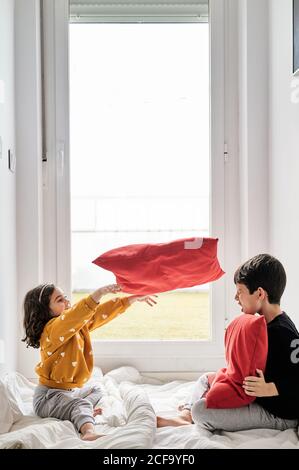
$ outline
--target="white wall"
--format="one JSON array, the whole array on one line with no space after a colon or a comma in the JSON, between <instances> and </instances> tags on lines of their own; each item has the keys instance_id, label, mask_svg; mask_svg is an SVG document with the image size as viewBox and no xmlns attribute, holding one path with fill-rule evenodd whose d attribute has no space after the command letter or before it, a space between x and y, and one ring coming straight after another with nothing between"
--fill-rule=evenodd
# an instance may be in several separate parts
<instances>
[{"instance_id":1,"label":"white wall","mask_svg":"<svg viewBox=\"0 0 299 470\"><path fill-rule=\"evenodd\" d=\"M287 287L281 305L291 316L299 328L299 313L297 293L298 289L298 269L299 255L297 249L299 226L299 213L298 209L299 193L298 177L299 173L299 77L294 81L292 74L292 0L239 0L239 55L240 139L240 184L242 259L266 251L279 258L286 268L288 279Z\"/></svg>"},{"instance_id":2,"label":"white wall","mask_svg":"<svg viewBox=\"0 0 299 470\"><path fill-rule=\"evenodd\" d=\"M268 188L269 183L268 172L268 154L269 150L268 133L269 126L268 103L269 43L269 2L273 0L239 0L239 96L240 100L239 115L240 142L239 155L240 172L239 176L240 180L241 237L241 256L243 261L259 253L267 252L269 248L269 221Z\"/></svg>"},{"instance_id":3,"label":"white wall","mask_svg":"<svg viewBox=\"0 0 299 470\"><path fill-rule=\"evenodd\" d=\"M225 279L225 291L226 301L225 306L226 324L240 312L234 299L235 293L235 286L233 280L234 273L241 260L241 246L239 238L241 218L240 204L239 157L239 97L238 93L239 87L239 44L238 40L239 30L239 0L227 0L225 16L225 100L226 107L225 112L225 140L227 144L228 157L225 166L225 251L224 268L226 272Z\"/></svg>"},{"instance_id":4,"label":"white wall","mask_svg":"<svg viewBox=\"0 0 299 470\"><path fill-rule=\"evenodd\" d=\"M8 168L8 148L15 152L15 140L14 103L15 99L14 88L14 0L0 0L0 7L0 107L0 134L2 142L2 158L0 154L0 274L0 373L16 368L17 344L16 340L17 320L17 303L16 299L17 293L16 268L16 211L15 207L16 173L12 173ZM2 347L4 351L4 364L1 364L1 357Z\"/></svg>"},{"instance_id":5,"label":"white wall","mask_svg":"<svg viewBox=\"0 0 299 470\"><path fill-rule=\"evenodd\" d=\"M35 377L34 368L39 359L39 351L32 348L25 348L25 344L20 341L23 332L21 326L23 317L22 306L25 293L42 281L42 187L42 174L41 169L42 161L41 120L41 75L40 52L40 9L39 0L16 0L15 7L16 46L15 50L16 64L16 138L18 153L17 200L17 231L19 235L17 241L18 265L18 301L19 323L18 335L14 338L19 347L18 370L29 378Z\"/></svg>"},{"instance_id":6,"label":"white wall","mask_svg":"<svg viewBox=\"0 0 299 470\"><path fill-rule=\"evenodd\" d=\"M291 88L292 80L292 0L270 0L270 140L270 154L269 163L270 185L270 252L281 260L287 271L288 281L282 305L299 328L298 268L299 264L298 242L299 226L299 210L298 206L299 198L299 83L297 80L297 91Z\"/></svg>"},{"instance_id":7,"label":"white wall","mask_svg":"<svg viewBox=\"0 0 299 470\"><path fill-rule=\"evenodd\" d=\"M299 172L299 103L291 103L291 72L292 0L228 0L231 10L226 26L226 38L230 52L226 60L226 98L230 106L227 111L225 132L229 147L229 157L226 167L226 200L230 202L227 217L227 235L242 230L242 246L230 245L226 258L227 282L227 308L230 317L236 312L233 300L234 286L232 280L233 271L238 263L260 252L267 251L280 258L286 268L289 280L283 305L299 326L299 309L297 305L297 266L299 257L296 252L299 224L298 208L299 194L298 176ZM20 312L19 323L21 319L21 302L26 291L42 281L41 192L40 72L39 53L39 0L16 0L16 119L18 160L17 187L17 233L21 234L17 239L18 255L18 306L15 299L16 288L15 213L15 176L7 170L7 162L5 158L0 159L0 227L6 226L6 230L0 230L0 253L1 257L0 272L0 340L3 331L10 347L8 368L13 368L15 363L14 345L20 344L21 330L16 333L16 310ZM4 150L14 143L13 130L13 105L8 103L9 89L13 99L13 52L13 0L0 0L0 80L4 72L8 83L6 104L0 106L0 134L5 136ZM34 377L33 365L38 361L38 352L31 349L24 350L21 344L17 369L28 377ZM239 31L239 40L235 39Z\"/></svg>"}]
</instances>

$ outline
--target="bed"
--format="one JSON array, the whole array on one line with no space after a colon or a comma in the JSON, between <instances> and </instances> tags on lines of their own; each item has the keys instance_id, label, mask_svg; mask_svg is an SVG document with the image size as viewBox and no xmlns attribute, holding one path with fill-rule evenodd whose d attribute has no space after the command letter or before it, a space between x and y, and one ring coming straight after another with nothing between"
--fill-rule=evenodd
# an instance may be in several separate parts
<instances>
[{"instance_id":1,"label":"bed","mask_svg":"<svg viewBox=\"0 0 299 470\"><path fill-rule=\"evenodd\" d=\"M141 374L133 367L121 367L103 375L99 368L95 368L90 383L101 383L104 395L100 404L104 409L103 415L97 417L97 432L107 434L96 441L86 442L82 441L71 422L50 418L42 419L34 415L32 408L32 399L35 385L18 373L10 373L1 378L0 395L0 449L74 449L94 448L101 449L264 449L299 449L298 429L282 431L260 429L233 433L225 432L212 433L200 429L194 424L176 428L168 427L156 429L156 413L165 416L171 416L175 414L178 405L184 401L184 397L189 393L194 382L180 381L164 382Z\"/></svg>"}]
</instances>

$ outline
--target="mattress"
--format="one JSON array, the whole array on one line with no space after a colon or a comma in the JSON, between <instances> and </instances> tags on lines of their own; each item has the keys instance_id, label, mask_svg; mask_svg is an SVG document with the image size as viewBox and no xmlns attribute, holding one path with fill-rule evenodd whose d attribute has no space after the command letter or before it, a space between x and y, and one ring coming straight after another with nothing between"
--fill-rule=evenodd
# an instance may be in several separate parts
<instances>
[{"instance_id":1,"label":"mattress","mask_svg":"<svg viewBox=\"0 0 299 470\"><path fill-rule=\"evenodd\" d=\"M96 431L106 435L95 441L83 442L71 422L50 418L41 419L33 414L32 401L35 385L18 373L11 373L1 378L0 401L8 404L4 414L4 405L0 424L0 449L18 448L31 449L86 449L90 448L107 449L271 449L299 449L298 429L291 429L283 431L260 429L237 432L223 432L211 433L200 428L194 424L178 427L156 428L156 414L167 417L176 415L177 408L190 393L194 382L178 381L165 382L143 375L133 367L121 367L103 375L99 368L95 368L90 384L96 383L102 385L103 397L99 404L103 409L103 414L96 417Z\"/></svg>"}]
</instances>

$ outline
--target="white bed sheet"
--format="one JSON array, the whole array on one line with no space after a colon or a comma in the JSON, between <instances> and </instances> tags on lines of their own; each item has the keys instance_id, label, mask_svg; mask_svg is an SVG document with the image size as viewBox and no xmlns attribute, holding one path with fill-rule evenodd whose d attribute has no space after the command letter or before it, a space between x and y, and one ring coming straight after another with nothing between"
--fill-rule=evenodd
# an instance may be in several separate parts
<instances>
[{"instance_id":1,"label":"white bed sheet","mask_svg":"<svg viewBox=\"0 0 299 470\"><path fill-rule=\"evenodd\" d=\"M274 430L260 429L237 432L220 432L212 433L199 429L196 424L179 427L168 427L157 429L153 447L157 449L165 449L169 448L176 449L247 449L253 448L258 449L299 449L298 429L294 430L278 431ZM152 385L144 385L156 414L166 417L175 416L177 408L189 394L193 386L194 382L185 382L177 381L158 386Z\"/></svg>"},{"instance_id":2,"label":"white bed sheet","mask_svg":"<svg viewBox=\"0 0 299 470\"><path fill-rule=\"evenodd\" d=\"M100 369L96 368L90 383L99 382L105 394L100 404L104 410L103 416L96 416L98 431L107 435L92 442L83 442L70 422L57 420L52 418L42 419L35 417L32 408L32 398L35 386L18 373L11 373L1 379L5 386L6 396L10 403L13 423L9 431L0 435L0 448L66 448L133 449L213 449L230 448L243 449L252 448L299 449L298 430L277 431L261 429L231 433L225 432L212 434L199 428L195 425L189 425L175 428L171 427L156 429L156 414L171 416L175 414L178 405L183 402L190 391L194 382L177 381L166 383L142 375L135 369L131 367L120 367L103 376Z\"/></svg>"}]
</instances>

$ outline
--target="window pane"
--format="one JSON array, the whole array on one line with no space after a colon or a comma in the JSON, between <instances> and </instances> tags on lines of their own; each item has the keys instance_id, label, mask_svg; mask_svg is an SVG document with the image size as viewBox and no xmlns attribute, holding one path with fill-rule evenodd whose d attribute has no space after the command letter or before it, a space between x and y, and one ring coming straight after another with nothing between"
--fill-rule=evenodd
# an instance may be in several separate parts
<instances>
[{"instance_id":1,"label":"window pane","mask_svg":"<svg viewBox=\"0 0 299 470\"><path fill-rule=\"evenodd\" d=\"M115 282L114 275L90 263L100 254L115 247L135 243L160 243L191 236L209 236L209 200L210 188L209 133L209 25L204 23L184 24L70 24L70 94L71 162L72 240L72 280L74 301L101 285ZM158 306L151 308L143 303L134 304L124 315L92 334L97 338L121 339L209 339L210 332L209 285L159 295Z\"/></svg>"}]
</instances>

